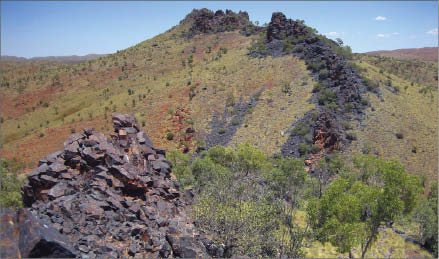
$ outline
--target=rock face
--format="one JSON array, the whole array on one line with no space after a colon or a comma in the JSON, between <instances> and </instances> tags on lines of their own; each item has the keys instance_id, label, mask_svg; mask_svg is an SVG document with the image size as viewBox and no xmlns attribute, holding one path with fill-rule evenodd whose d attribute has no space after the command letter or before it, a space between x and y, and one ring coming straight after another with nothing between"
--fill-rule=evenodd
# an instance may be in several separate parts
<instances>
[{"instance_id":1,"label":"rock face","mask_svg":"<svg viewBox=\"0 0 439 259\"><path fill-rule=\"evenodd\" d=\"M56 152L39 162L39 166L29 175L22 188L24 204L37 220L47 221L55 229L54 233L67 237L71 240L72 247L70 251L72 255L91 258L99 257L195 257L206 256L206 249L202 242L207 244L208 240L200 237L184 211L186 202L178 190L179 186L171 171L171 163L165 159L165 151L153 147L152 142L144 132L140 130L133 115L113 114L112 117L115 131L111 135L111 139L106 138L104 134L85 128L83 133L73 134L64 144L64 150Z\"/></svg>"},{"instance_id":2,"label":"rock face","mask_svg":"<svg viewBox=\"0 0 439 259\"><path fill-rule=\"evenodd\" d=\"M199 33L205 33L220 32L236 30L238 29L243 31L247 30L253 33L261 28L255 26L249 21L249 17L247 12L243 12L235 13L231 10L227 10L224 12L221 10L214 12L205 8L202 9L194 9L191 13L186 16L185 21L193 21L192 27L190 29L191 33L189 34L192 36Z\"/></svg>"}]
</instances>

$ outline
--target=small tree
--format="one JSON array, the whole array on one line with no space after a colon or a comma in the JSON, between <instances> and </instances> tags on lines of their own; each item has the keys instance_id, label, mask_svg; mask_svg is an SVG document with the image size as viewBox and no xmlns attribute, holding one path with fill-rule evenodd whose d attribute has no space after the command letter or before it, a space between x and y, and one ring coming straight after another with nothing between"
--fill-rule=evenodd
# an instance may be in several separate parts
<instances>
[{"instance_id":1,"label":"small tree","mask_svg":"<svg viewBox=\"0 0 439 259\"><path fill-rule=\"evenodd\" d=\"M426 247L428 247L434 254L436 258L438 255L438 183L436 180L432 185L427 197L422 199L419 203L416 209L415 217L415 221L419 224L419 229L418 233L419 237L419 241Z\"/></svg>"},{"instance_id":2,"label":"small tree","mask_svg":"<svg viewBox=\"0 0 439 259\"><path fill-rule=\"evenodd\" d=\"M404 168L398 161L387 161L368 155L356 156L354 163L355 167L352 173L357 177L341 178L332 183L325 194L319 199L312 199L308 206L308 219L316 233L317 238L321 241L328 241L338 248L339 252L344 253L348 252L351 258L351 249L360 245L361 251L361 257L364 258L369 248L377 239L380 226L385 223L392 223L398 215L411 213L416 204L416 200L420 190L419 180L416 176L407 174Z\"/></svg>"}]
</instances>

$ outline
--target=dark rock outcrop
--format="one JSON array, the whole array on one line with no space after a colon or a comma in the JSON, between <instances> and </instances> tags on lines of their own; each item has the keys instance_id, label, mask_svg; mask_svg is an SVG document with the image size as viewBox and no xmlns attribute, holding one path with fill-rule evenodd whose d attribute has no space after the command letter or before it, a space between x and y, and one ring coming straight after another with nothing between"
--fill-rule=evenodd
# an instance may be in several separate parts
<instances>
[{"instance_id":1,"label":"dark rock outcrop","mask_svg":"<svg viewBox=\"0 0 439 259\"><path fill-rule=\"evenodd\" d=\"M280 12L274 12L272 16L271 20L267 29L267 35L266 33L267 42L270 42L274 40L282 40L288 37L293 36L297 37L301 35L305 35L309 32L309 28L302 25L304 24L287 18L284 14Z\"/></svg>"},{"instance_id":2,"label":"dark rock outcrop","mask_svg":"<svg viewBox=\"0 0 439 259\"><path fill-rule=\"evenodd\" d=\"M241 12L236 13L230 10L226 10L224 13L221 9L214 12L205 8L202 9L195 9L189 14L186 17L183 21L188 21L192 23L192 25L190 29L189 36L193 36L200 33L212 33L239 30L248 35L252 34L260 30L262 27L255 26L250 22L249 17L247 12Z\"/></svg>"},{"instance_id":3,"label":"dark rock outcrop","mask_svg":"<svg viewBox=\"0 0 439 259\"><path fill-rule=\"evenodd\" d=\"M347 59L341 54L344 49L335 42L322 36L317 35L313 29L304 25L303 21L287 19L283 13L273 13L272 17L267 29L266 38L266 54L276 57L292 53L305 61L311 71L314 78L320 82L320 89L316 88L312 101L319 103L317 108L304 116L297 124L307 123L310 128L313 139L313 144L321 148L320 156L335 149L340 150L352 141L342 126L344 121L355 119L361 121L364 117L364 109L368 104L363 96L367 89L363 79L349 64ZM291 136L281 149L283 156L299 156L298 148L300 143L306 142L303 136ZM262 55L257 53L249 53L256 57ZM327 98L333 95L334 100ZM310 116L315 113L318 116ZM347 113L351 114L348 118Z\"/></svg>"},{"instance_id":4,"label":"dark rock outcrop","mask_svg":"<svg viewBox=\"0 0 439 259\"><path fill-rule=\"evenodd\" d=\"M8 209L2 208L0 221L2 229L1 233L0 242L1 247L0 254L0 258L27 258L31 257L60 258L73 258L77 255L71 246L71 241L68 236L60 234L57 230L52 227L50 223L36 217L28 209L21 209L16 213Z\"/></svg>"},{"instance_id":5,"label":"dark rock outcrop","mask_svg":"<svg viewBox=\"0 0 439 259\"><path fill-rule=\"evenodd\" d=\"M109 257L195 257L206 256L206 249L200 237L184 211L186 202L180 195L178 182L171 173L171 163L165 159L165 151L153 147L151 141L145 133L140 130L133 115L113 114L112 117L115 130L109 139L102 134L91 129L84 129L83 133L73 134L64 144L64 150L55 153L40 161L39 166L28 177L22 189L24 203L37 219L49 222L55 233L71 238L72 252L76 256L92 258Z\"/></svg>"}]
</instances>

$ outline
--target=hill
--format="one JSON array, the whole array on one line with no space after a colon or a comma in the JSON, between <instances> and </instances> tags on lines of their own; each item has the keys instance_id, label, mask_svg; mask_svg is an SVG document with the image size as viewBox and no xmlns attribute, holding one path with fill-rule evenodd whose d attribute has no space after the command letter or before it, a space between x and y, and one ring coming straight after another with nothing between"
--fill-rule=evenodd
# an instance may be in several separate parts
<instances>
[{"instance_id":1,"label":"hill","mask_svg":"<svg viewBox=\"0 0 439 259\"><path fill-rule=\"evenodd\" d=\"M47 61L64 63L69 64L73 64L82 62L96 59L100 57L106 56L108 54L87 54L89 55L80 56L76 55L68 56L57 56L37 57L33 57L28 59L23 57L9 56L1 56L1 60L4 61Z\"/></svg>"},{"instance_id":2,"label":"hill","mask_svg":"<svg viewBox=\"0 0 439 259\"><path fill-rule=\"evenodd\" d=\"M305 58L294 54L282 54L284 45L280 46L280 58L267 55L263 58L254 58L248 55L261 39L261 28L249 25L247 13L243 13L237 18L231 14L200 11L191 14L177 26L154 38L117 53L79 64L67 65L41 61L31 63L2 62L3 77L2 84L2 155L11 158L17 156L28 163L35 165L39 158L57 149L64 138L85 126L109 131L109 112L131 112L135 114L154 142L164 148L194 151L199 146L248 142L257 146L270 155L286 151L289 142L295 156L299 155L298 146L304 142L312 144L319 129L315 127L311 131L302 133L290 140L289 136L295 127L326 105L319 105L316 89L320 86L317 71ZM437 91L419 92L424 87L432 87L438 79L421 76L420 72L434 74L438 65L433 65L418 66L410 61L395 61L395 67L401 67L402 62L413 67L411 74L405 69L398 71L388 70L386 60L360 57L374 70L380 71L380 66L392 73L402 90L406 84L416 98L427 98L417 106L436 109ZM345 144L350 141L343 126L349 119L343 114L344 100L337 100L337 121L335 130L344 136L340 139ZM415 118L406 118L428 124L437 121L433 113L417 113ZM410 129L402 125L406 120L398 120L392 131L404 129L417 134L416 128ZM415 164L407 163L410 167L424 169L420 161L427 161L420 152ZM351 114L356 118L364 117L361 109ZM392 156L400 157L407 152L392 152ZM215 21L207 28L203 19ZM431 155L438 151L435 145L431 144ZM390 96L406 96L405 90ZM47 136L59 138L48 142L44 141ZM310 144L301 147L310 150ZM393 104L391 99L384 104ZM428 143L437 143L432 138ZM336 43L330 43L333 49ZM380 125L386 121L378 121Z\"/></svg>"},{"instance_id":3,"label":"hill","mask_svg":"<svg viewBox=\"0 0 439 259\"><path fill-rule=\"evenodd\" d=\"M401 49L391 50L381 50L377 51L367 52L364 54L384 56L396 58L401 59L418 59L426 61L432 61L437 62L438 60L438 47L426 47L422 48Z\"/></svg>"},{"instance_id":4,"label":"hill","mask_svg":"<svg viewBox=\"0 0 439 259\"><path fill-rule=\"evenodd\" d=\"M2 61L1 122L2 157L24 161L28 171L37 166L38 160L60 149L65 139L83 128L93 128L109 135L112 130L111 113L132 113L155 145L185 156L196 156L202 151L218 145L228 146L231 150L213 149L203 165L223 169L215 159L215 150L220 154L233 154L232 148L238 147L237 155L245 153L265 157L264 164L278 165L271 160L282 156L300 159L300 165L312 176L324 175L330 171L322 171L322 162L332 163L337 155L348 161L360 153L399 159L410 174L423 176L425 188L438 174L436 159L438 153L437 140L437 63L419 60L404 60L351 53L350 48L320 35L302 21L287 19L282 13L274 13L267 27L252 25L246 12L212 11L202 9L193 11L178 25L155 37L113 54L76 64L65 64L48 61ZM326 249L332 252L318 253L318 257L342 255L333 248L321 248L322 243L309 253ZM398 252L401 257L426 252L411 246ZM392 247L376 248L370 257L392 254ZM196 169L195 165L176 174L182 182L186 173ZM262 154L245 149L244 142L259 148ZM380 232L381 238L397 235L390 229ZM257 186L262 186L266 175L256 177ZM241 180L246 184L250 184L245 174Z\"/></svg>"}]
</instances>

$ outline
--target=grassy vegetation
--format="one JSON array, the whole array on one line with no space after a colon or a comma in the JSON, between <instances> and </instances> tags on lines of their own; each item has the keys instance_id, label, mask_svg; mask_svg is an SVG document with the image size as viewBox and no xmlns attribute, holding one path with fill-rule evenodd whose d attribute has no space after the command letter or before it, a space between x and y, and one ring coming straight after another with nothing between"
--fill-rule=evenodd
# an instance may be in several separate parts
<instances>
[{"instance_id":1,"label":"grassy vegetation","mask_svg":"<svg viewBox=\"0 0 439 259\"><path fill-rule=\"evenodd\" d=\"M366 109L366 119L360 124L365 126L360 129L358 122L350 122L356 139L349 149L353 154L367 150L387 158L396 158L404 164L409 172L419 175L425 173L431 179L436 179L438 170L437 164L430 161L436 161L438 154L437 138L438 134L437 127L438 117L437 113L438 91L432 91L429 95L418 92L424 86L416 84L386 72L380 73L380 68L368 63L369 56L357 56L356 64L361 70L362 75L369 79L371 83L377 85L382 98L373 93L368 93L367 97L372 106ZM392 85L397 86L401 89L399 93L395 93L387 83L391 79Z\"/></svg>"},{"instance_id":2,"label":"grassy vegetation","mask_svg":"<svg viewBox=\"0 0 439 259\"><path fill-rule=\"evenodd\" d=\"M14 208L23 207L21 195L21 190L20 190L22 183L18 176L22 171L24 166L22 163L15 161L9 161L2 158L0 161L0 175L1 179L0 180L1 184L0 201L0 207Z\"/></svg>"},{"instance_id":3,"label":"grassy vegetation","mask_svg":"<svg viewBox=\"0 0 439 259\"><path fill-rule=\"evenodd\" d=\"M314 106L306 101L311 95L312 81L309 77L303 62L290 56L279 59L253 59L246 56L248 46L253 38L243 36L237 32L229 32L212 35L197 36L190 41L177 36L185 27L175 27L170 31L125 50L96 60L74 65L55 65L48 71L42 70L44 80L39 81L39 68L46 65L32 64L35 70L20 70L7 64L2 64L10 69L3 75L11 83L19 74L28 73L30 78L27 86L20 94L11 88L2 88L2 129L2 155L9 158L17 157L32 167L42 157L60 148L64 140L72 131L79 132L82 127L93 127L105 133L111 131L111 112L133 112L156 145L166 148L179 148L182 140L180 132L190 125L201 139L212 130L207 127L214 112L222 114L225 108L233 109L233 104L242 101L248 101L253 94L265 88L257 105L244 121L247 128L238 129L237 136L232 140L233 144L251 141L255 144L254 134L262 136L260 145L266 147L267 154L275 154L286 140L287 136L282 136L281 132L286 130L290 124ZM168 114L169 109L187 111L185 119L193 121L192 125L176 121L173 114ZM281 92L283 82L290 82L291 88L288 96ZM44 78L54 78L58 75L57 83L54 87L51 81ZM171 140L166 137L169 131L176 136ZM189 141L189 147L195 147L195 138ZM233 96L234 100L227 100L223 96ZM49 138L50 142L40 143Z\"/></svg>"},{"instance_id":4,"label":"grassy vegetation","mask_svg":"<svg viewBox=\"0 0 439 259\"><path fill-rule=\"evenodd\" d=\"M438 65L437 62L414 60L399 59L390 57L378 56L362 55L361 59L366 62L379 68L380 74L384 74L384 72L397 76L410 82L414 84L420 85L423 87L420 89L427 88L425 89L436 91L438 83L438 77L437 73L438 69Z\"/></svg>"}]
</instances>

